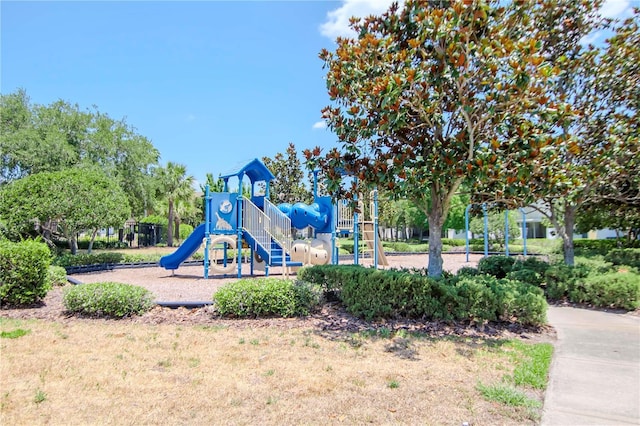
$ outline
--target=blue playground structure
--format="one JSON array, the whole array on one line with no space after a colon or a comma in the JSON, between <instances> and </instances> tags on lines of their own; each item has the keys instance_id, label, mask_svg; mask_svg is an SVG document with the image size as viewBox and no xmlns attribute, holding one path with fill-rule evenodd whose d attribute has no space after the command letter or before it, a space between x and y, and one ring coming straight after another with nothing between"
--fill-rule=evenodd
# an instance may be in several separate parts
<instances>
[{"instance_id":1,"label":"blue playground structure","mask_svg":"<svg viewBox=\"0 0 640 426\"><path fill-rule=\"evenodd\" d=\"M175 252L160 259L160 266L170 270L175 270L204 244L204 277L208 279L210 270L226 275L236 272L239 279L242 275L242 248L247 247L251 250L250 263L252 276L255 270L263 270L267 276L270 267L281 266L287 275L289 268L312 264L338 263L336 240L337 228L341 232L354 232L354 237L358 230L358 219L351 220L350 225L341 224L341 218L347 215L344 203L334 205L330 197L319 197L316 190L318 182L314 182L314 202L309 205L302 203L273 205L269 200L269 184L275 177L260 160L254 159L236 172L221 177L224 182L224 192L210 193L207 186L205 196L205 222L198 226ZM314 228L314 238L310 241L294 240L292 229L304 229L308 227ZM375 259L383 255L377 236L377 222L368 229L375 246ZM229 192L228 183L231 178L238 178L237 192ZM246 177L250 183L250 197L241 196ZM229 260L226 252L230 249L236 249L236 256Z\"/></svg>"}]
</instances>

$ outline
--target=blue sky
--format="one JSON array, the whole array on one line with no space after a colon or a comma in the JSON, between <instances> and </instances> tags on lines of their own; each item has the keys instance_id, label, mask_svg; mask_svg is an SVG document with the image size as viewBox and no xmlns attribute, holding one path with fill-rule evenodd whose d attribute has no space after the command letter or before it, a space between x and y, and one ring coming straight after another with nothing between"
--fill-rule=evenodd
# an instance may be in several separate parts
<instances>
[{"instance_id":1,"label":"blue sky","mask_svg":"<svg viewBox=\"0 0 640 426\"><path fill-rule=\"evenodd\" d=\"M108 2L0 2L1 24L1 93L6 94L21 88L26 90L33 103L48 104L62 98L85 109L94 105L115 119L125 118L141 134L149 138L160 152L162 164L168 161L183 163L198 181L203 181L206 173L221 174L240 166L252 159L284 152L290 141L299 149L334 146L337 138L322 124L320 111L329 101L324 82L324 71L317 55L322 48L333 49L336 35L350 35L347 24L349 16L383 12L390 0L346 0L334 1L169 2L165 1ZM605 6L607 16L624 16L633 4L640 6L638 0L608 0Z\"/></svg>"}]
</instances>

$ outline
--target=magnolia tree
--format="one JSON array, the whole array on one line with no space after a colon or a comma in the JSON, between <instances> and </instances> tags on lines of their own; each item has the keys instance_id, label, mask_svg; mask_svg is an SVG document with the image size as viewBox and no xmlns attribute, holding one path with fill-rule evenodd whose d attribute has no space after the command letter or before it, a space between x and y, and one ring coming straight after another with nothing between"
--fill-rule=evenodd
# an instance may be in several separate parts
<instances>
[{"instance_id":1,"label":"magnolia tree","mask_svg":"<svg viewBox=\"0 0 640 426\"><path fill-rule=\"evenodd\" d=\"M521 203L534 202L533 206L548 218L563 241L564 262L569 265L574 265L573 233L579 213L587 207L597 207L606 211L637 209L640 204L638 132L639 66L639 52L638 12L630 19L614 27L615 36L608 40L603 48L583 47L581 42L588 33L612 24L597 14L601 1L586 1L576 4L572 1L554 1L545 2L534 11L535 32L543 42L539 51L546 61L553 62L559 72L548 81L547 94L551 101L569 105L561 120L541 119L537 126L558 142L541 149L542 153L533 160L528 181L511 192L511 199ZM493 199L503 183L495 181L478 182L475 201Z\"/></svg>"},{"instance_id":2,"label":"magnolia tree","mask_svg":"<svg viewBox=\"0 0 640 426\"><path fill-rule=\"evenodd\" d=\"M549 105L544 83L556 70L539 53L541 42L522 29L530 28L533 4L528 3L506 4L496 1L428 1L408 0L401 9L394 3L384 15L350 20L358 38L338 38L335 51L322 50L320 56L327 69L326 84L332 104L323 109L323 117L339 139L339 146L323 154L319 148L304 151L310 167L322 167L327 178L327 189L336 196L351 197L365 186L378 186L411 200L427 214L429 225L429 276L441 276L443 269L441 233L454 196L465 181L498 180L508 182L503 191L511 191L510 186L527 181L532 163L544 147L554 143L555 139L542 137L535 121L558 111L558 105ZM347 189L341 186L342 172L359 177Z\"/></svg>"}]
</instances>

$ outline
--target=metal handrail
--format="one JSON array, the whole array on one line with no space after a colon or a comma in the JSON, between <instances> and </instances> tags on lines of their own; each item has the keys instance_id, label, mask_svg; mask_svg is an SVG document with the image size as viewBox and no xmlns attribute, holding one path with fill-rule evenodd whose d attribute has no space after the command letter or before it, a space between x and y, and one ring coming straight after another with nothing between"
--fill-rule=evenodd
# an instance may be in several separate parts
<instances>
[{"instance_id":1,"label":"metal handrail","mask_svg":"<svg viewBox=\"0 0 640 426\"><path fill-rule=\"evenodd\" d=\"M291 230L292 229L291 220L288 216L279 210L277 206L276 206L267 199L264 199L264 211L269 219L270 219L268 232L277 243L282 247L285 254L290 254L291 252L293 238Z\"/></svg>"},{"instance_id":2,"label":"metal handrail","mask_svg":"<svg viewBox=\"0 0 640 426\"><path fill-rule=\"evenodd\" d=\"M271 253L271 239L272 237L269 232L270 224L270 218L252 202L243 196L242 224L244 229L252 235L255 240L266 252Z\"/></svg>"}]
</instances>

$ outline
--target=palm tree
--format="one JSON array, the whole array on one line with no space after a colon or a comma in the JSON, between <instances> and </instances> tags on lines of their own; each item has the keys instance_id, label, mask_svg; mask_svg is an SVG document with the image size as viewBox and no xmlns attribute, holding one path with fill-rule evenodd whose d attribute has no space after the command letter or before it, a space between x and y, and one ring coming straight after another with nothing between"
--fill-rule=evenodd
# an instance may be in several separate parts
<instances>
[{"instance_id":1,"label":"palm tree","mask_svg":"<svg viewBox=\"0 0 640 426\"><path fill-rule=\"evenodd\" d=\"M187 169L185 165L171 162L169 161L165 167L161 167L156 170L156 176L158 180L158 188L161 196L167 200L168 204L168 217L167 244L170 248L173 246L175 206L176 202L183 200L188 200L192 197L194 192L193 185L194 180L193 176L187 175Z\"/></svg>"}]
</instances>

